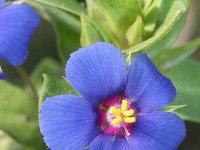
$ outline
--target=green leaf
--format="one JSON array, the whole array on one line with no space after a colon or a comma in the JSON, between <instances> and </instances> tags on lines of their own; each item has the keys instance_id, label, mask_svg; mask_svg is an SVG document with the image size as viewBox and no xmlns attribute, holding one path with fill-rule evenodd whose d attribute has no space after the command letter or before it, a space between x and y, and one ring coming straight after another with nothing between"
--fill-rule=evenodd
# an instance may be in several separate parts
<instances>
[{"instance_id":1,"label":"green leaf","mask_svg":"<svg viewBox=\"0 0 200 150\"><path fill-rule=\"evenodd\" d=\"M72 13L76 15L81 15L79 14L84 13L87 11L82 7L81 6L81 5L74 0L34 0L43 4L49 5L56 8L62 9L68 12Z\"/></svg>"},{"instance_id":2,"label":"green leaf","mask_svg":"<svg viewBox=\"0 0 200 150\"><path fill-rule=\"evenodd\" d=\"M160 26L164 21L166 17L168 12L170 9L172 5L174 0L170 0L166 1L167 0L162 0L162 1L159 12L157 22L157 26Z\"/></svg>"},{"instance_id":3,"label":"green leaf","mask_svg":"<svg viewBox=\"0 0 200 150\"><path fill-rule=\"evenodd\" d=\"M37 115L37 103L34 98L29 95L24 91L19 88L12 85L5 81L0 81L0 87L4 87L0 89L0 120L0 129L2 130L13 138L19 143L28 147L34 147L38 149L44 148L41 135L40 135L38 122Z\"/></svg>"},{"instance_id":4,"label":"green leaf","mask_svg":"<svg viewBox=\"0 0 200 150\"><path fill-rule=\"evenodd\" d=\"M66 62L70 56L70 54L76 50L80 47L80 37L81 29L80 20L73 16L62 10L57 9L53 7L39 3L32 1L27 1L27 2L38 10L42 16L43 17L46 19L52 24L56 34L59 51L60 56L64 64Z\"/></svg>"},{"instance_id":5,"label":"green leaf","mask_svg":"<svg viewBox=\"0 0 200 150\"><path fill-rule=\"evenodd\" d=\"M133 53L140 52L138 51L143 51L157 43L159 41L173 29L174 25L177 23L180 18L184 13L186 10L186 8L184 4L180 1L174 1L174 2L169 12L168 13L166 18L163 24L157 29L155 34L152 37L145 41L127 49L123 51L125 53L123 54L129 55Z\"/></svg>"},{"instance_id":6,"label":"green leaf","mask_svg":"<svg viewBox=\"0 0 200 150\"><path fill-rule=\"evenodd\" d=\"M81 46L84 47L90 45L99 41L104 41L102 36L95 26L92 21L87 15L83 14L81 16L81 37L80 42L81 40Z\"/></svg>"},{"instance_id":7,"label":"green leaf","mask_svg":"<svg viewBox=\"0 0 200 150\"><path fill-rule=\"evenodd\" d=\"M153 58L154 57L161 51L168 48L172 46L177 39L180 34L180 33L182 30L186 21L187 15L187 13L184 13L180 18L175 24L171 31L168 33L160 40L158 42L147 49L148 54ZM164 7L165 8L161 7L161 14L162 17L166 15L164 14L162 14L162 11L165 11L165 9L168 9L172 7L174 0L165 1L165 0L163 2ZM187 0L179 0L184 4L185 8L185 12L188 10L189 1Z\"/></svg>"},{"instance_id":8,"label":"green leaf","mask_svg":"<svg viewBox=\"0 0 200 150\"><path fill-rule=\"evenodd\" d=\"M66 62L70 56L70 54L76 50L80 47L80 32L81 34L80 27L80 21L68 14L64 12L52 12L52 10L49 10L48 12L50 16L54 19L52 19L52 23L53 23L57 38L57 42L61 58L65 64ZM61 14L59 16L61 17L58 17L57 13Z\"/></svg>"},{"instance_id":9,"label":"green leaf","mask_svg":"<svg viewBox=\"0 0 200 150\"><path fill-rule=\"evenodd\" d=\"M28 147L33 147L37 149L43 149L44 147L39 129L38 121L31 121L27 119L25 115L16 114L10 113L5 113L1 112L0 115L0 128L5 132L15 139L18 142ZM29 110L31 108L30 106ZM36 143L38 144L35 144Z\"/></svg>"},{"instance_id":10,"label":"green leaf","mask_svg":"<svg viewBox=\"0 0 200 150\"><path fill-rule=\"evenodd\" d=\"M26 92L19 88L8 83L8 82L0 80L0 101L0 112L11 112L15 114L15 113L24 114L28 115L29 118L36 119L37 117L37 103L35 99L30 95L29 96ZM17 100L15 99L16 97L17 99ZM29 108L31 107L32 109Z\"/></svg>"},{"instance_id":11,"label":"green leaf","mask_svg":"<svg viewBox=\"0 0 200 150\"><path fill-rule=\"evenodd\" d=\"M199 110L200 102L200 62L196 61L192 59L187 59L187 60L166 72L166 75L171 79L175 86L177 90L177 96L175 100L172 105L186 105L188 106L182 109L179 109L176 111L183 119L196 122L200 122L200 108Z\"/></svg>"},{"instance_id":12,"label":"green leaf","mask_svg":"<svg viewBox=\"0 0 200 150\"><path fill-rule=\"evenodd\" d=\"M76 91L75 91L67 81L62 78L57 78L44 74L43 76L44 80L42 88L41 95L39 101L39 110L41 107L42 103L46 98L55 96L63 94L72 94L77 95Z\"/></svg>"},{"instance_id":13,"label":"green leaf","mask_svg":"<svg viewBox=\"0 0 200 150\"><path fill-rule=\"evenodd\" d=\"M167 106L162 109L163 111L168 112L174 112L179 109L187 106L188 105L172 105L174 106L171 105L169 106Z\"/></svg>"},{"instance_id":14,"label":"green leaf","mask_svg":"<svg viewBox=\"0 0 200 150\"><path fill-rule=\"evenodd\" d=\"M159 11L161 11L160 8L161 4L163 0L153 0L155 1L149 0L150 1L145 1L145 5L143 11L143 17L145 28L144 26L146 34L146 38L150 38L148 37L152 36L152 34L154 31L156 27L157 18L158 18Z\"/></svg>"},{"instance_id":15,"label":"green leaf","mask_svg":"<svg viewBox=\"0 0 200 150\"><path fill-rule=\"evenodd\" d=\"M154 63L162 69L165 70L170 68L184 60L190 56L200 45L200 38L197 39L184 45L180 47L174 48L170 48L162 51L158 54L155 56L154 61L155 59Z\"/></svg>"}]
</instances>

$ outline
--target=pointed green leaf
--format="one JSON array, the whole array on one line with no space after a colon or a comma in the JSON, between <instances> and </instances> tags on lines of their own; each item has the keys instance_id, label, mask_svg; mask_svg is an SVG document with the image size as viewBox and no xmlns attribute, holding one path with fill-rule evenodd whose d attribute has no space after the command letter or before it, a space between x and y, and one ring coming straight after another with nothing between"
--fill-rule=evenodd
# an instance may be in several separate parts
<instances>
[{"instance_id":1,"label":"pointed green leaf","mask_svg":"<svg viewBox=\"0 0 200 150\"><path fill-rule=\"evenodd\" d=\"M129 55L133 53L140 52L138 51L143 51L157 43L159 41L173 29L174 25L177 23L180 18L184 13L186 10L186 8L184 4L180 1L174 1L174 2L169 12L168 13L166 18L164 22L159 28L153 36L147 40L132 47L123 51L125 53L123 54Z\"/></svg>"},{"instance_id":2,"label":"pointed green leaf","mask_svg":"<svg viewBox=\"0 0 200 150\"><path fill-rule=\"evenodd\" d=\"M84 47L90 45L99 41L104 41L100 33L95 26L90 18L84 14L82 14L81 17L81 37L80 42L81 40L81 46Z\"/></svg>"},{"instance_id":3,"label":"pointed green leaf","mask_svg":"<svg viewBox=\"0 0 200 150\"><path fill-rule=\"evenodd\" d=\"M133 24L133 25L130 26L126 33L126 39L128 40L128 44L130 45L134 45L142 41L144 36L144 26L143 21L141 17L142 16L137 16L136 20Z\"/></svg>"},{"instance_id":4,"label":"pointed green leaf","mask_svg":"<svg viewBox=\"0 0 200 150\"><path fill-rule=\"evenodd\" d=\"M81 13L85 13L86 11L77 1L73 0L34 0L43 4L49 5L56 8L62 9L68 12L72 13L76 15L80 15ZM32 0L28 0L30 1Z\"/></svg>"},{"instance_id":5,"label":"pointed green leaf","mask_svg":"<svg viewBox=\"0 0 200 150\"><path fill-rule=\"evenodd\" d=\"M162 69L165 70L170 68L184 60L190 56L200 45L200 38L197 39L184 45L180 47L165 49L167 50L162 50L159 54L155 56L154 61L155 59L154 63Z\"/></svg>"},{"instance_id":6,"label":"pointed green leaf","mask_svg":"<svg viewBox=\"0 0 200 150\"><path fill-rule=\"evenodd\" d=\"M157 25L160 26L163 22L165 18L167 15L167 14L171 7L174 1L175 0L169 0L165 1L167 0L162 0L162 2L160 8L159 14L157 22ZM186 8L187 11L189 7L189 0L181 0L184 4ZM186 19L184 16L184 21Z\"/></svg>"},{"instance_id":7,"label":"pointed green leaf","mask_svg":"<svg viewBox=\"0 0 200 150\"><path fill-rule=\"evenodd\" d=\"M162 109L163 111L168 112L174 112L179 109L181 108L185 109L182 107L186 107L188 105L172 105L174 106L171 105L169 106L167 106Z\"/></svg>"},{"instance_id":8,"label":"pointed green leaf","mask_svg":"<svg viewBox=\"0 0 200 150\"><path fill-rule=\"evenodd\" d=\"M57 78L44 74L43 77L44 78L41 94L39 101L39 110L41 107L42 103L46 98L55 96L63 94L73 94L77 95L77 93L76 92L66 80L63 79L65 78Z\"/></svg>"},{"instance_id":9,"label":"pointed green leaf","mask_svg":"<svg viewBox=\"0 0 200 150\"><path fill-rule=\"evenodd\" d=\"M175 86L177 91L177 96L175 100L172 104L173 105L186 105L188 106L182 109L179 109L176 111L183 119L196 122L200 122L200 108L199 110L200 102L200 62L196 61L192 59L188 59L182 63L179 64L175 67L174 67L167 72L166 73L167 76L171 79Z\"/></svg>"}]
</instances>

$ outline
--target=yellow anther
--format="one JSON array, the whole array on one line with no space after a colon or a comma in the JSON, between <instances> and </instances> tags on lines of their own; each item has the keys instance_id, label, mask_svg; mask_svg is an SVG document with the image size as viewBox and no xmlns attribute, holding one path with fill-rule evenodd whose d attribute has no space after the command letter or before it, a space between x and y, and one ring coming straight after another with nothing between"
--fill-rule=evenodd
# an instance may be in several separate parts
<instances>
[{"instance_id":1,"label":"yellow anther","mask_svg":"<svg viewBox=\"0 0 200 150\"><path fill-rule=\"evenodd\" d=\"M136 119L135 117L126 117L125 119L124 117L124 122L127 123L133 123L137 120Z\"/></svg>"},{"instance_id":2,"label":"yellow anther","mask_svg":"<svg viewBox=\"0 0 200 150\"><path fill-rule=\"evenodd\" d=\"M122 113L121 112L120 110L115 108L116 107L111 106L109 110L117 117L118 116Z\"/></svg>"},{"instance_id":3,"label":"yellow anther","mask_svg":"<svg viewBox=\"0 0 200 150\"><path fill-rule=\"evenodd\" d=\"M126 117L132 116L132 115L136 112L132 109L125 111L122 112L122 114Z\"/></svg>"},{"instance_id":4,"label":"yellow anther","mask_svg":"<svg viewBox=\"0 0 200 150\"><path fill-rule=\"evenodd\" d=\"M113 119L111 123L114 125L115 125L122 122L124 120L119 116L117 117L114 119Z\"/></svg>"},{"instance_id":5,"label":"yellow anther","mask_svg":"<svg viewBox=\"0 0 200 150\"><path fill-rule=\"evenodd\" d=\"M124 99L125 100L122 100L121 106L121 110L116 108L117 107L111 106L109 109L110 112L115 115L115 117L111 122L112 125L116 125L124 121L126 123L134 123L136 120L135 116L134 118L133 116L135 112L134 109L129 109L128 111L128 101ZM129 135L128 130L127 131L126 135L128 136ZM113 116L112 117L113 119Z\"/></svg>"},{"instance_id":6,"label":"yellow anther","mask_svg":"<svg viewBox=\"0 0 200 150\"><path fill-rule=\"evenodd\" d=\"M127 110L128 106L128 101L126 100L122 100L121 109L122 112Z\"/></svg>"}]
</instances>

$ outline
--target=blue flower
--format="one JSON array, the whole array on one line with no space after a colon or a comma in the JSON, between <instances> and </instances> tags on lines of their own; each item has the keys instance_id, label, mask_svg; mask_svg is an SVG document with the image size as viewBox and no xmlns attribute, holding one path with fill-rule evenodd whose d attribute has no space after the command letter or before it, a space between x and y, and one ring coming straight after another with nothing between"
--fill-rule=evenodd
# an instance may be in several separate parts
<instances>
[{"instance_id":1,"label":"blue flower","mask_svg":"<svg viewBox=\"0 0 200 150\"><path fill-rule=\"evenodd\" d=\"M176 95L175 89L170 80L163 76L156 68L146 54L140 53L134 58L127 72L126 67L126 62L120 50L116 48L111 44L105 43L95 43L97 44L80 49L72 55L66 66L66 76L69 81L75 90L79 92L81 96L69 95L61 95L46 99L42 106L40 114L40 127L46 143L51 150L67 150L72 149L77 150L81 150L87 147L91 150L173 150L177 148L184 138L186 130L184 123L179 117L174 114L160 111L165 106L172 102Z\"/></svg>"},{"instance_id":2,"label":"blue flower","mask_svg":"<svg viewBox=\"0 0 200 150\"><path fill-rule=\"evenodd\" d=\"M29 6L24 4L4 3L5 0L0 0L0 59L1 59L9 63L14 66L17 66L22 64L23 63L27 56L28 51L29 41L32 35L35 30L39 25L40 19L39 17L32 7Z\"/></svg>"}]
</instances>

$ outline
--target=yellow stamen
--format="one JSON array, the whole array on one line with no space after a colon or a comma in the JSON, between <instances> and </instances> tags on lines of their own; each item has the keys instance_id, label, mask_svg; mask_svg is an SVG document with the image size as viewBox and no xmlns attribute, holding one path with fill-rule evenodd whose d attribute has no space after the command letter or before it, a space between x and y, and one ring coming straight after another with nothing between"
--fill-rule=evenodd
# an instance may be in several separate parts
<instances>
[{"instance_id":1,"label":"yellow stamen","mask_svg":"<svg viewBox=\"0 0 200 150\"><path fill-rule=\"evenodd\" d=\"M122 122L124 120L119 116L117 117L114 119L113 119L111 123L114 125L115 125Z\"/></svg>"},{"instance_id":2,"label":"yellow stamen","mask_svg":"<svg viewBox=\"0 0 200 150\"><path fill-rule=\"evenodd\" d=\"M116 107L111 106L109 110L117 117L118 116L122 113L121 112L120 110L115 108Z\"/></svg>"},{"instance_id":3,"label":"yellow stamen","mask_svg":"<svg viewBox=\"0 0 200 150\"><path fill-rule=\"evenodd\" d=\"M125 119L124 117L124 122L129 123L133 123L137 120L136 119L135 117L126 117Z\"/></svg>"},{"instance_id":4,"label":"yellow stamen","mask_svg":"<svg viewBox=\"0 0 200 150\"><path fill-rule=\"evenodd\" d=\"M122 100L121 109L122 112L127 110L128 106L128 101L126 100Z\"/></svg>"},{"instance_id":5,"label":"yellow stamen","mask_svg":"<svg viewBox=\"0 0 200 150\"><path fill-rule=\"evenodd\" d=\"M126 117L128 117L134 114L136 112L132 109L128 110L121 113Z\"/></svg>"}]
</instances>

